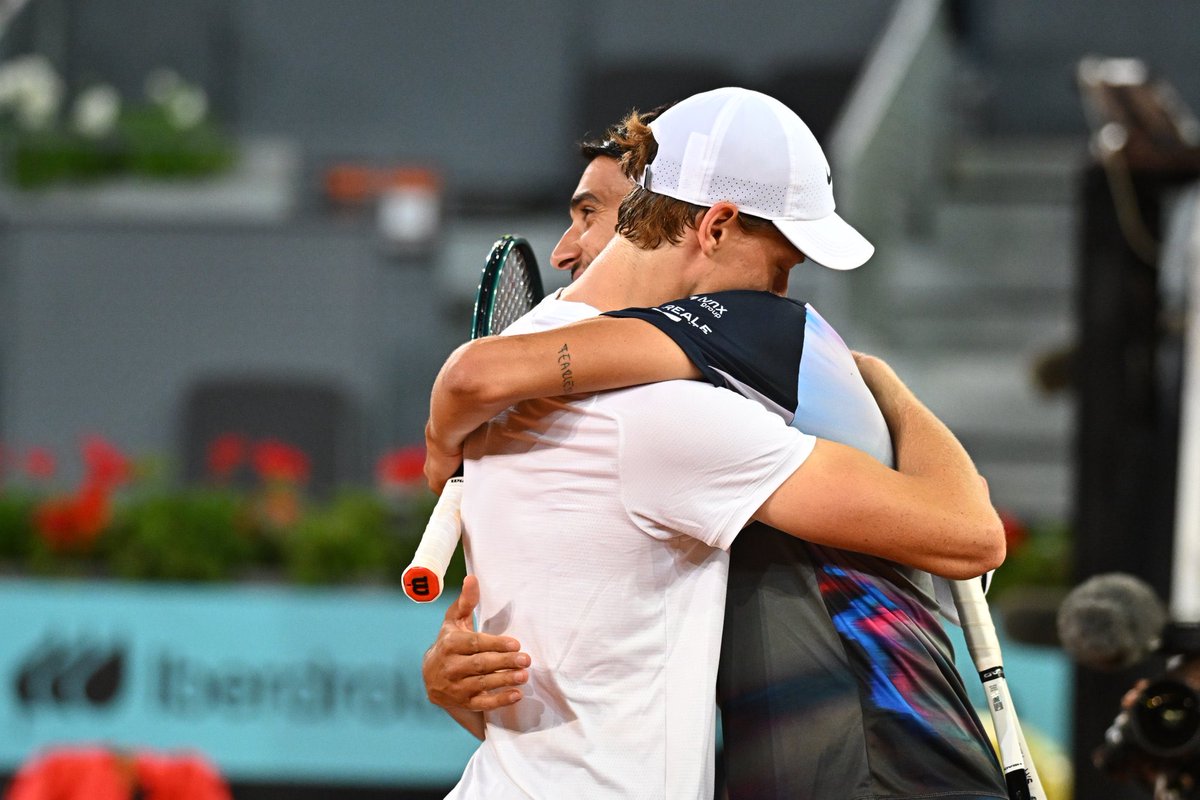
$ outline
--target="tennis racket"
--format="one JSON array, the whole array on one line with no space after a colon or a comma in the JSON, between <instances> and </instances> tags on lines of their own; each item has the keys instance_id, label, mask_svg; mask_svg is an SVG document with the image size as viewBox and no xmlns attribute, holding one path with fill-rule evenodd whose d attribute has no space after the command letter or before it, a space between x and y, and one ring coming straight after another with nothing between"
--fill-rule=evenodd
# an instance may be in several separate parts
<instances>
[{"instance_id":1,"label":"tennis racket","mask_svg":"<svg viewBox=\"0 0 1200 800\"><path fill-rule=\"evenodd\" d=\"M499 333L534 307L545 295L533 249L524 239L506 234L493 245L483 269L472 316L471 339ZM415 602L424 603L437 599L442 593L446 569L457 547L461 534L461 504L463 489L461 469L447 483L434 509L412 561L403 573L402 582L405 593Z\"/></svg>"},{"instance_id":2,"label":"tennis racket","mask_svg":"<svg viewBox=\"0 0 1200 800\"><path fill-rule=\"evenodd\" d=\"M1010 800L1047 800L1033 762L1014 707L1005 676L999 643L985 596L982 578L951 582L951 590L959 615L967 646L980 677L995 731L1000 759Z\"/></svg>"}]
</instances>

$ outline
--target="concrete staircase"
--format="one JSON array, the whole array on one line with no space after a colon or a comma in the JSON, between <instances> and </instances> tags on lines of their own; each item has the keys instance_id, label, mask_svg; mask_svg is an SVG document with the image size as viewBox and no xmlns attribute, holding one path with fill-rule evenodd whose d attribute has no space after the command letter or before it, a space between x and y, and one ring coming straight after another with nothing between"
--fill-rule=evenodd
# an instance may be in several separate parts
<instances>
[{"instance_id":1,"label":"concrete staircase","mask_svg":"<svg viewBox=\"0 0 1200 800\"><path fill-rule=\"evenodd\" d=\"M875 285L875 307L886 309L865 332L871 349L887 358L917 393L958 434L989 481L995 503L1027 520L1069 520L1073 499L1073 457L1074 397L1069 392L1047 393L1035 381L1035 368L1048 354L1068 348L1073 340L1078 209L1075 188L1085 153L1081 142L976 142L963 147L955 159L941 200L929 216L929 230L890 247L886 279Z\"/></svg>"}]
</instances>

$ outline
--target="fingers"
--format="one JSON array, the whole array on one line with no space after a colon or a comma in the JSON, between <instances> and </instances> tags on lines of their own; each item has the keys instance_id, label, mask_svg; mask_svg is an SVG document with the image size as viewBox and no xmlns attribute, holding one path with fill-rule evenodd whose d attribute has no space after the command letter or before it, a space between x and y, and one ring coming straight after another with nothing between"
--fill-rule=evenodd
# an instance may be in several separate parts
<instances>
[{"instance_id":1,"label":"fingers","mask_svg":"<svg viewBox=\"0 0 1200 800\"><path fill-rule=\"evenodd\" d=\"M529 654L516 651L516 641L508 637L498 637L459 631L441 636L433 648L427 653L423 666L423 676L430 701L442 707L455 707L478 711L493 709L516 702L521 698L521 692L515 688L528 681ZM480 650L476 648L498 646L500 650Z\"/></svg>"},{"instance_id":2,"label":"fingers","mask_svg":"<svg viewBox=\"0 0 1200 800\"><path fill-rule=\"evenodd\" d=\"M472 697L467 706L470 711L489 711L515 704L522 699L523 695L520 689L513 688L478 694Z\"/></svg>"},{"instance_id":3,"label":"fingers","mask_svg":"<svg viewBox=\"0 0 1200 800\"><path fill-rule=\"evenodd\" d=\"M453 475L453 470L447 472L443 464L437 459L427 455L424 469L424 473L428 486L433 493L439 496L441 495L449 478Z\"/></svg>"},{"instance_id":4,"label":"fingers","mask_svg":"<svg viewBox=\"0 0 1200 800\"><path fill-rule=\"evenodd\" d=\"M473 630L472 614L479 601L479 592L478 579L470 575L464 579L462 590L453 604L447 609L444 620L446 625L463 630Z\"/></svg>"},{"instance_id":5,"label":"fingers","mask_svg":"<svg viewBox=\"0 0 1200 800\"><path fill-rule=\"evenodd\" d=\"M463 706L473 711L487 711L513 704L519 701L523 695L519 687L528 681L529 675L527 669L513 669L472 676L443 688L448 696L460 701Z\"/></svg>"},{"instance_id":6,"label":"fingers","mask_svg":"<svg viewBox=\"0 0 1200 800\"><path fill-rule=\"evenodd\" d=\"M467 575L464 579L458 602L461 606L465 606L465 614L468 615L472 614L480 599L480 592L478 578L473 575Z\"/></svg>"},{"instance_id":7,"label":"fingers","mask_svg":"<svg viewBox=\"0 0 1200 800\"><path fill-rule=\"evenodd\" d=\"M427 694L431 702L444 708L459 708L475 711L491 710L518 702L522 696L519 686L528 680L529 655L520 651L520 643L515 638L474 631L472 615L479 601L479 581L473 576L467 576L458 597L447 610L442 628L437 639L425 656L422 669Z\"/></svg>"},{"instance_id":8,"label":"fingers","mask_svg":"<svg viewBox=\"0 0 1200 800\"><path fill-rule=\"evenodd\" d=\"M500 670L520 669L529 666L530 659L527 653L519 652L519 642L511 637L497 636L470 631L453 630L442 633L426 655L426 663L433 662L437 669L452 681Z\"/></svg>"},{"instance_id":9,"label":"fingers","mask_svg":"<svg viewBox=\"0 0 1200 800\"><path fill-rule=\"evenodd\" d=\"M497 672L522 670L530 665L531 660L528 654L521 652L478 652L470 655L446 654L443 675L450 681L468 682ZM496 686L487 686L488 690Z\"/></svg>"},{"instance_id":10,"label":"fingers","mask_svg":"<svg viewBox=\"0 0 1200 800\"><path fill-rule=\"evenodd\" d=\"M434 493L440 495L450 477L455 474L462 462L462 454L460 449L450 451L443 449L432 432L432 420L426 423L426 456L424 466L424 474L428 485Z\"/></svg>"}]
</instances>

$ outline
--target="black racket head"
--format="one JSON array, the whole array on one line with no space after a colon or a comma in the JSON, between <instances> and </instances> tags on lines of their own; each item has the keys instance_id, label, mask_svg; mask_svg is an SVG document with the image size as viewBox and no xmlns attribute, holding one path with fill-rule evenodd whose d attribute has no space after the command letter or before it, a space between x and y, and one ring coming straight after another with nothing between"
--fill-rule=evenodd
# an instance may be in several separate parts
<instances>
[{"instance_id":1,"label":"black racket head","mask_svg":"<svg viewBox=\"0 0 1200 800\"><path fill-rule=\"evenodd\" d=\"M544 296L544 290L535 256L528 242L520 237L505 235L495 243L484 266L474 308L471 339L498 333L533 308Z\"/></svg>"}]
</instances>

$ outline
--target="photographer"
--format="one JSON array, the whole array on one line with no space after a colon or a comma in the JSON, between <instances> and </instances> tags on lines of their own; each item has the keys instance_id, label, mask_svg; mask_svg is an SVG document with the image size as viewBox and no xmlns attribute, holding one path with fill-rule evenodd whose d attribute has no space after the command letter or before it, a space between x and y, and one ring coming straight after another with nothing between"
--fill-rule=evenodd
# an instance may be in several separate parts
<instances>
[{"instance_id":1,"label":"photographer","mask_svg":"<svg viewBox=\"0 0 1200 800\"><path fill-rule=\"evenodd\" d=\"M1200 772L1200 658L1188 656L1175 659L1178 663L1156 678L1140 680L1123 696L1120 712L1106 734L1105 742L1093 755L1097 768L1124 779L1140 781L1153 788L1155 800L1179 800L1196 796L1197 777Z\"/></svg>"},{"instance_id":2,"label":"photographer","mask_svg":"<svg viewBox=\"0 0 1200 800\"><path fill-rule=\"evenodd\" d=\"M1152 655L1167 656L1167 668L1153 677L1140 679L1122 697L1119 713L1105 732L1104 741L1091 756L1097 769L1120 779L1142 783L1153 789L1155 800L1181 800L1200 796L1200 658L1200 626L1168 621L1166 610L1150 586L1128 574L1112 573L1094 577L1072 590L1058 611L1058 632L1064 648L1077 663L1093 669L1107 671L1130 668Z\"/></svg>"}]
</instances>

